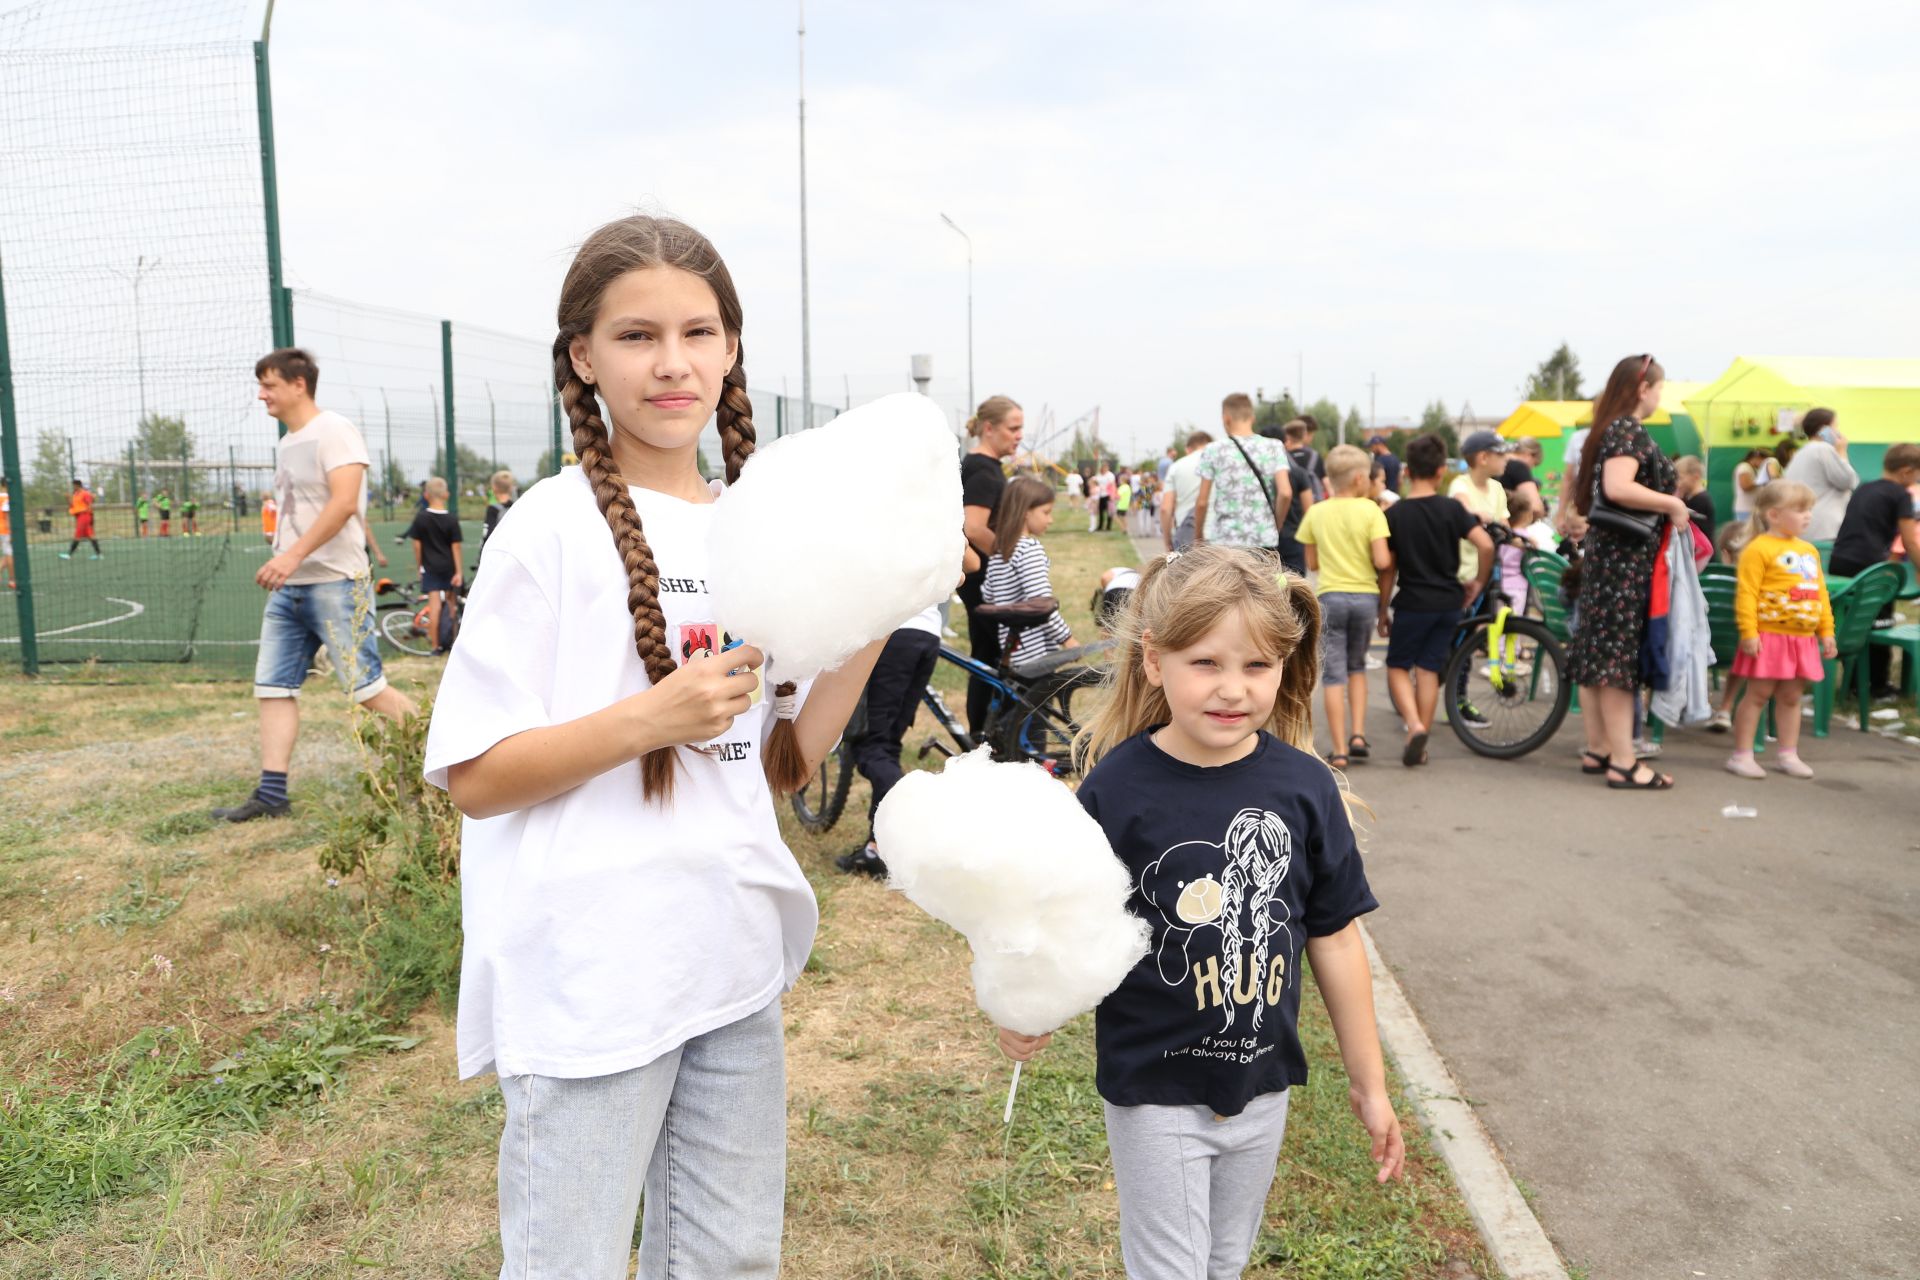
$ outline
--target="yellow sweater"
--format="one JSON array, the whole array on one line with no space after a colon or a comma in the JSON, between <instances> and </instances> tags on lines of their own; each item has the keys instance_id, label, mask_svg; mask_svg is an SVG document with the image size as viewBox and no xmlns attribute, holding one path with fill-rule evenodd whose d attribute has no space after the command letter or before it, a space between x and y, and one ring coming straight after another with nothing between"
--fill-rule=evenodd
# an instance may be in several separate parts
<instances>
[{"instance_id":1,"label":"yellow sweater","mask_svg":"<svg viewBox=\"0 0 1920 1280\"><path fill-rule=\"evenodd\" d=\"M1762 632L1795 636L1832 636L1834 621L1818 551L1809 542L1763 534L1750 540L1739 557L1735 614L1741 638L1751 638Z\"/></svg>"}]
</instances>

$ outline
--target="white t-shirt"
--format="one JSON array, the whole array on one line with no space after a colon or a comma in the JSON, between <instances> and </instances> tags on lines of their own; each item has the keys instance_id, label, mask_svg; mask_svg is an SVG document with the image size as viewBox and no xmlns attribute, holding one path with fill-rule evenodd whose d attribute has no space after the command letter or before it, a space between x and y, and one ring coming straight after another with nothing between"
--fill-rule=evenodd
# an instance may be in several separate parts
<instances>
[{"instance_id":1,"label":"white t-shirt","mask_svg":"<svg viewBox=\"0 0 1920 1280\"><path fill-rule=\"evenodd\" d=\"M676 791L668 809L644 801L639 762L619 767L529 809L462 824L461 870L464 943L457 1027L461 1078L487 1072L583 1078L636 1069L694 1037L760 1010L793 984L809 955L819 915L810 885L780 836L759 747L775 718L770 699L762 699L706 751L679 747ZM625 570L583 472L570 467L530 488L487 543L487 572L478 576L437 695L424 758L427 781L444 788L448 769L527 729L579 719L651 686L634 646ZM706 588L707 536L713 509L634 487L630 490L660 573L660 600L677 662L698 649L723 646ZM771 660L764 678L779 681Z\"/></svg>"},{"instance_id":2,"label":"white t-shirt","mask_svg":"<svg viewBox=\"0 0 1920 1280\"><path fill-rule=\"evenodd\" d=\"M274 492L279 506L272 550L276 555L292 547L318 519L330 497L328 473L342 465L370 466L370 458L362 437L352 423L334 411L322 411L298 430L291 430L277 442ZM369 564L361 515L350 516L334 536L311 553L287 580L289 585L303 585L359 577L368 573ZM361 506L364 510L364 480Z\"/></svg>"},{"instance_id":3,"label":"white t-shirt","mask_svg":"<svg viewBox=\"0 0 1920 1280\"><path fill-rule=\"evenodd\" d=\"M1199 452L1184 455L1173 463L1167 474L1166 481L1174 496L1173 524L1176 528L1190 516L1194 509L1202 482L1197 472Z\"/></svg>"},{"instance_id":4,"label":"white t-shirt","mask_svg":"<svg viewBox=\"0 0 1920 1280\"><path fill-rule=\"evenodd\" d=\"M1065 482L1068 495L1076 498L1083 492L1084 480L1080 473L1076 471L1072 471L1067 474Z\"/></svg>"},{"instance_id":5,"label":"white t-shirt","mask_svg":"<svg viewBox=\"0 0 1920 1280\"><path fill-rule=\"evenodd\" d=\"M936 604L929 607L902 624L900 629L920 631L938 637L943 635L944 604Z\"/></svg>"}]
</instances>

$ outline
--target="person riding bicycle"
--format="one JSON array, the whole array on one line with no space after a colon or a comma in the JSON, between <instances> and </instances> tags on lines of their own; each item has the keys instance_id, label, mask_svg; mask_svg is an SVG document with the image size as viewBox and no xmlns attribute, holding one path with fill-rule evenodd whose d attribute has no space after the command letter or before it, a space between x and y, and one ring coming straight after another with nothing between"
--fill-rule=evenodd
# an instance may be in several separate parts
<instances>
[{"instance_id":1,"label":"person riding bicycle","mask_svg":"<svg viewBox=\"0 0 1920 1280\"><path fill-rule=\"evenodd\" d=\"M1380 610L1380 625L1389 642L1386 662L1391 699L1408 728L1402 763L1407 766L1425 765L1441 677L1463 609L1472 605L1485 588L1495 562L1492 540L1476 516L1457 500L1439 494L1438 484L1447 460L1446 444L1439 436L1429 433L1413 439L1406 448L1407 494L1385 512L1398 585L1389 607ZM1463 588L1459 578L1459 549L1463 538L1477 551L1477 576Z\"/></svg>"}]
</instances>

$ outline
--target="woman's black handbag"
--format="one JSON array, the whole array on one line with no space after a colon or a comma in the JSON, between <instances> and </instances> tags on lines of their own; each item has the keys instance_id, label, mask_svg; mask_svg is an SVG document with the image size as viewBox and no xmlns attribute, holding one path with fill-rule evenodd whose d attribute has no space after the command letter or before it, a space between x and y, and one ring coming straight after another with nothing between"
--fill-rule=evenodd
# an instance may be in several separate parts
<instances>
[{"instance_id":1,"label":"woman's black handbag","mask_svg":"<svg viewBox=\"0 0 1920 1280\"><path fill-rule=\"evenodd\" d=\"M1659 536L1661 524L1667 519L1662 513L1623 507L1612 502L1606 497L1602 475L1596 475L1592 503L1587 517L1590 525L1642 544L1652 545Z\"/></svg>"}]
</instances>

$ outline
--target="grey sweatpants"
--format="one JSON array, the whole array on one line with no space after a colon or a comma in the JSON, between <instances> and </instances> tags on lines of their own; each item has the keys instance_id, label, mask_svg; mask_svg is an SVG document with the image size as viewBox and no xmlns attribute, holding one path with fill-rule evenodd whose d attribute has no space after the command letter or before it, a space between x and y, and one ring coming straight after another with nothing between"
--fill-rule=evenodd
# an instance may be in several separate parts
<instances>
[{"instance_id":1,"label":"grey sweatpants","mask_svg":"<svg viewBox=\"0 0 1920 1280\"><path fill-rule=\"evenodd\" d=\"M1123 1262L1128 1280L1237 1280L1246 1265L1258 1233L1284 1135L1288 1098L1285 1091L1256 1097L1240 1115L1218 1119L1207 1106L1104 1106L1119 1202Z\"/></svg>"}]
</instances>

